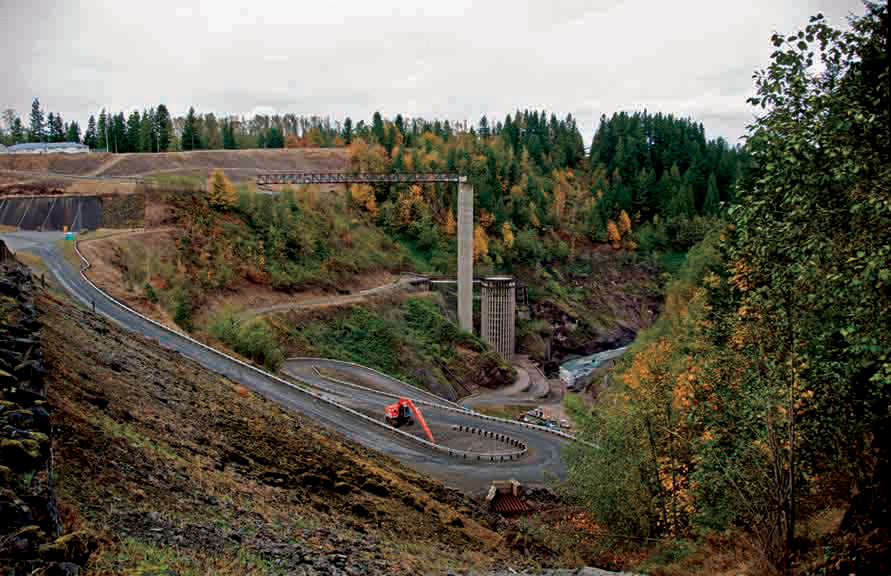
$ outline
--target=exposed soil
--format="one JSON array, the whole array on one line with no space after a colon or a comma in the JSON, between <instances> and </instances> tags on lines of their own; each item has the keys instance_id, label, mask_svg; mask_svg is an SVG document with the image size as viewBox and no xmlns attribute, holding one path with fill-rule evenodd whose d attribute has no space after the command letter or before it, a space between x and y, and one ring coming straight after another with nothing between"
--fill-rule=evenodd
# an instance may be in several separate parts
<instances>
[{"instance_id":1,"label":"exposed soil","mask_svg":"<svg viewBox=\"0 0 891 576\"><path fill-rule=\"evenodd\" d=\"M18 171L31 173L17 175L11 172L0 173L0 195L40 195L74 193L83 194L132 193L138 189L134 184L121 181L87 181L55 177L39 178L33 172L47 172L82 177L100 178L107 177L142 177L159 174L165 174L206 177L215 169L222 169L232 181L251 181L258 172L285 170L302 171L341 171L349 166L349 151L345 149L269 149L265 150L221 150L185 152L119 154L96 153L68 155L64 154L5 155L0 158L0 170Z\"/></svg>"},{"instance_id":2,"label":"exposed soil","mask_svg":"<svg viewBox=\"0 0 891 576\"><path fill-rule=\"evenodd\" d=\"M215 169L222 169L234 180L251 179L257 172L279 170L310 171L332 171L345 169L349 162L349 152L345 149L269 149L265 150L224 150L162 153L158 154L131 154L119 155L120 159L106 169L98 172L98 176L135 176L156 173L199 173L206 174Z\"/></svg>"},{"instance_id":3,"label":"exposed soil","mask_svg":"<svg viewBox=\"0 0 891 576\"><path fill-rule=\"evenodd\" d=\"M100 318L44 294L39 301L49 397L54 408L55 462L63 520L67 530L82 528L98 533L103 544L87 566L99 572L132 572L157 566L162 550L168 570L177 571L193 566L199 573L291 573L311 569L310 573L331 573L336 567L352 574L443 573L449 569L484 569L498 562L517 560L494 529L500 522L463 497L383 456L328 432L184 358L138 336L122 332Z\"/></svg>"},{"instance_id":4,"label":"exposed soil","mask_svg":"<svg viewBox=\"0 0 891 576\"><path fill-rule=\"evenodd\" d=\"M5 155L0 158L0 169L26 171L45 171L82 176L92 173L114 158L113 154L95 152L87 154L25 154Z\"/></svg>"}]
</instances>

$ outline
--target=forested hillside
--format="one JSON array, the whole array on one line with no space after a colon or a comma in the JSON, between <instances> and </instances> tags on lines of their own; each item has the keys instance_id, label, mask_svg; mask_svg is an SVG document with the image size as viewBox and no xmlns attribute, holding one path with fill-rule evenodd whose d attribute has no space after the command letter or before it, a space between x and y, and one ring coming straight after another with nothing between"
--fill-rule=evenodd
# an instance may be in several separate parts
<instances>
[{"instance_id":1,"label":"forested hillside","mask_svg":"<svg viewBox=\"0 0 891 576\"><path fill-rule=\"evenodd\" d=\"M756 74L756 95L750 100L760 114L746 137L752 174L734 193L736 204L693 251L667 288L667 311L652 329L643 333L625 361L613 372L615 385L593 411L576 406L586 436L597 441L598 448L579 447L573 455L572 485L598 518L620 534L674 538L672 573L722 570L720 552L739 549L753 570L769 572L778 569L827 574L889 572L888 426L891 397L891 180L887 3L868 4L866 15L853 19L849 33L830 28L819 15L789 37L776 34L770 65Z\"/></svg>"}]
</instances>

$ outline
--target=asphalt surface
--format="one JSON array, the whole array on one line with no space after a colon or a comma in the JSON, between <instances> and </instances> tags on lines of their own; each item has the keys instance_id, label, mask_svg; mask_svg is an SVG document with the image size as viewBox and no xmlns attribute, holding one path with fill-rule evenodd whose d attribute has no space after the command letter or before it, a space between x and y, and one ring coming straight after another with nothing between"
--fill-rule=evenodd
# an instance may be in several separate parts
<instances>
[{"instance_id":1,"label":"asphalt surface","mask_svg":"<svg viewBox=\"0 0 891 576\"><path fill-rule=\"evenodd\" d=\"M555 399L547 400L551 389L548 380L539 372L528 358L516 357L513 365L518 375L517 379L514 384L495 390L482 390L478 393L461 399L459 403L464 407L471 408L486 406L511 405L519 405L538 406L544 404L553 404ZM559 397L555 400L559 404Z\"/></svg>"},{"instance_id":2,"label":"asphalt surface","mask_svg":"<svg viewBox=\"0 0 891 576\"><path fill-rule=\"evenodd\" d=\"M41 257L62 288L88 309L92 309L126 330L138 333L182 354L209 369L240 383L289 409L306 416L368 447L391 455L404 464L438 479L448 486L471 492L479 492L486 489L492 480L513 478L527 485L544 485L552 478L565 477L566 471L561 454L567 441L546 432L522 427L518 425L481 420L471 415L464 415L444 410L431 409L423 412L428 421L443 424L463 424L502 433L525 442L529 449L528 455L518 460L499 462L470 462L432 450L381 427L375 426L338 408L286 386L269 376L214 353L182 336L167 331L112 302L83 279L78 270L67 261L56 243L64 234L56 232L14 232L0 235L12 251L27 250ZM310 365L324 366L326 361L315 360L311 362L289 361L283 368L283 374L336 394L352 396L350 401L377 408L394 400L356 391L339 389L335 384L315 374ZM422 394L364 368L336 363L338 371L360 375L365 378L380 378L382 386L395 386L398 394Z\"/></svg>"}]
</instances>

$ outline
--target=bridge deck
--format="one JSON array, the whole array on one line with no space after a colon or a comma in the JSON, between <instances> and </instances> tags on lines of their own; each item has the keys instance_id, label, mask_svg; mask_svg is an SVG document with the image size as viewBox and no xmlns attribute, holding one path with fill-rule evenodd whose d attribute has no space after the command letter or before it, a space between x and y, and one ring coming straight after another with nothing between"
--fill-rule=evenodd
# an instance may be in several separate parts
<instances>
[{"instance_id":1,"label":"bridge deck","mask_svg":"<svg viewBox=\"0 0 891 576\"><path fill-rule=\"evenodd\" d=\"M466 176L455 173L399 173L395 174L373 173L319 172L299 172L278 171L261 173L256 176L257 185L292 184L313 184L368 183L427 183L436 182L455 183L466 182Z\"/></svg>"}]
</instances>

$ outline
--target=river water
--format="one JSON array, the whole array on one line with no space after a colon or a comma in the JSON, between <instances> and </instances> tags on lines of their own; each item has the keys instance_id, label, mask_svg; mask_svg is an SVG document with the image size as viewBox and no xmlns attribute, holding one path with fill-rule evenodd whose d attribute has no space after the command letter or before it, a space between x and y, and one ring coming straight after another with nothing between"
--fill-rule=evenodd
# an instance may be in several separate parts
<instances>
[{"instance_id":1,"label":"river water","mask_svg":"<svg viewBox=\"0 0 891 576\"><path fill-rule=\"evenodd\" d=\"M619 357L628 349L628 345L618 348L604 351L590 355L569 360L561 364L559 372L560 378L567 386L570 390L584 387L589 382L593 372L605 362Z\"/></svg>"}]
</instances>

